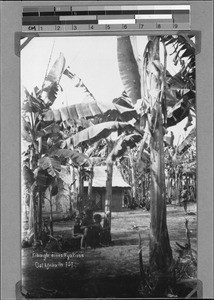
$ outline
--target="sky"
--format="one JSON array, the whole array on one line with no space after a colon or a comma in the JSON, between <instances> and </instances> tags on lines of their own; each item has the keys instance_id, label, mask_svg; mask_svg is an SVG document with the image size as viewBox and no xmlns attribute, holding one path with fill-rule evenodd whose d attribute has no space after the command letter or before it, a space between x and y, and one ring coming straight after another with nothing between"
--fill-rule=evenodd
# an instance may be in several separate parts
<instances>
[{"instance_id":1,"label":"sky","mask_svg":"<svg viewBox=\"0 0 214 300\"><path fill-rule=\"evenodd\" d=\"M41 87L45 77L46 72L50 69L55 61L59 57L60 51L64 54L66 61L66 67L70 66L70 71L80 77L97 101L104 103L108 103L121 95L124 89L120 76L117 60L117 38L114 36L102 36L92 37L86 36L84 37L36 37L22 50L21 57L21 84L31 92L35 86ZM70 79L66 76L62 76L60 83L63 90L59 93L57 99L52 107L53 109L82 102L84 97L80 90L72 85ZM180 143L188 133L191 128L186 132L183 129L187 121L185 120L175 127L168 128L173 131L175 136L175 144ZM136 38L137 42L138 55L142 57L147 41L147 36L141 36ZM167 68L173 76L178 70L179 66L175 67L172 61L172 56L168 55Z\"/></svg>"},{"instance_id":2,"label":"sky","mask_svg":"<svg viewBox=\"0 0 214 300\"><path fill-rule=\"evenodd\" d=\"M59 38L36 38L29 43L23 50L21 62L21 77L22 82L28 89L32 89L36 85L41 86L44 79L52 48L53 50L49 70L61 51L64 55L66 60L66 66L70 67L71 72L76 74L84 83L93 95L97 101L106 103L107 102L112 102L113 99L120 96L124 89L121 81L117 64L116 37L101 37L97 38L91 37L67 37ZM71 80L64 75L60 83L63 88L63 92L58 102L56 100L55 108L58 106L75 104L82 101L82 95L78 93L78 89L72 87Z\"/></svg>"}]
</instances>

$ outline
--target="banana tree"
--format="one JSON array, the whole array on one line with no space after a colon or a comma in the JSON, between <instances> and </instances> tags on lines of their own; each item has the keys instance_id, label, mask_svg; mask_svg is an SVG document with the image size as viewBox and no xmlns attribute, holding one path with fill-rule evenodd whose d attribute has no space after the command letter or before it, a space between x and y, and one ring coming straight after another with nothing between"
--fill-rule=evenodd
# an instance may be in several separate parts
<instances>
[{"instance_id":1,"label":"banana tree","mask_svg":"<svg viewBox=\"0 0 214 300\"><path fill-rule=\"evenodd\" d=\"M190 191L192 194L192 198L195 199L195 194L192 192L195 191L195 187L196 151L195 138L196 140L196 128L194 127L187 136L178 147L174 146L166 147L165 152L165 161L167 177L168 181L167 183L169 191L173 190L176 196L174 200L177 200L179 204L181 204L180 200L181 200L182 189L184 188L189 190L189 186L193 187ZM190 181L189 175L188 177L187 174L191 175L192 179L191 180L191 184L186 181ZM173 197L169 193L168 197Z\"/></svg>"},{"instance_id":2,"label":"banana tree","mask_svg":"<svg viewBox=\"0 0 214 300\"><path fill-rule=\"evenodd\" d=\"M104 226L109 228L110 231L111 227L111 213L112 191L112 184L113 164L114 160L118 157L122 155L126 151L128 147L132 148L136 146L136 144L142 137L136 130L134 126L127 122L109 121L111 122L105 122L91 126L77 133L71 137L71 142L75 147L84 142L90 143L94 143L101 140L106 139L107 143L107 147L106 170L107 175L106 184L105 214L104 221ZM109 140L107 141L108 136L113 132L120 132L118 139L114 141ZM126 132L126 134L123 133Z\"/></svg>"},{"instance_id":3,"label":"banana tree","mask_svg":"<svg viewBox=\"0 0 214 300\"><path fill-rule=\"evenodd\" d=\"M150 270L166 274L172 264L172 251L170 245L166 220L166 200L164 164L164 152L163 139L167 127L175 125L189 115L189 122L191 110L195 110L195 63L194 59L195 46L192 37L184 36L152 36L148 38L148 42L144 50L143 60L139 60L135 56L135 50L129 36L118 37L117 52L118 50L118 64L121 77L125 89L133 104L137 104L140 115L140 129L143 136L144 142L148 144L150 149L151 163L151 215L150 238ZM181 66L179 72L173 76L167 71L167 46L170 45L174 47L174 63ZM161 63L160 54L160 46L163 50L163 58ZM143 144L141 151L146 147Z\"/></svg>"},{"instance_id":4,"label":"banana tree","mask_svg":"<svg viewBox=\"0 0 214 300\"><path fill-rule=\"evenodd\" d=\"M69 149L59 149L65 147L66 141L71 132L67 132L67 128L61 120L54 121L46 120L43 115L45 112L50 110L57 97L60 80L63 74L65 67L65 58L61 52L60 55L50 70L46 75L41 90L37 86L31 95L24 87L23 96L24 99L22 107L22 136L24 141L23 146L25 161L25 167L27 163L28 172L31 171L34 175L34 181L36 184L36 189L34 182L31 186L35 187L31 189L31 209L34 208L34 218L34 222L28 222L33 225L35 239L41 239L42 233L42 206L44 195L46 190L49 189L49 196L50 208L52 203L51 199L53 195L54 188L57 186L56 181L60 171L60 165L66 163L66 160L70 159L77 165L81 167L87 162L88 158L80 153ZM26 150L26 142L28 146Z\"/></svg>"},{"instance_id":5,"label":"banana tree","mask_svg":"<svg viewBox=\"0 0 214 300\"><path fill-rule=\"evenodd\" d=\"M25 142L23 145L25 159L28 163L28 166L31 172L37 172L34 176L37 181L38 195L38 205L33 205L35 213L34 214L34 229L35 227L34 237L41 239L42 233L42 205L44 190L46 186L45 180L48 180L46 174L42 174L42 168L38 171L38 166L41 162L42 156L47 146L47 137L51 134L54 136L58 131L58 126L47 126L42 121L42 112L50 108L56 99L59 87L59 83L65 66L65 59L61 53L59 57L55 62L51 69L46 75L41 90L37 86L31 94L24 87L23 91L22 116L22 137ZM32 189L32 200L33 198L33 191ZM28 146L26 148L26 142Z\"/></svg>"}]
</instances>

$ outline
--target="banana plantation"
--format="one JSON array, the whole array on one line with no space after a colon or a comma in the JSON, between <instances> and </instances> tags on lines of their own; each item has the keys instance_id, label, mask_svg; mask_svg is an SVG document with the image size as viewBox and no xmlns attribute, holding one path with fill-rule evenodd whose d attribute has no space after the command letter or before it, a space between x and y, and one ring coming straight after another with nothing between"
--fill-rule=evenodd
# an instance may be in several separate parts
<instances>
[{"instance_id":1,"label":"banana plantation","mask_svg":"<svg viewBox=\"0 0 214 300\"><path fill-rule=\"evenodd\" d=\"M62 51L57 54L57 59L52 63L52 52L45 67L41 87L35 82L33 89L26 88L23 78L21 95L22 155L22 259L23 281L26 291L25 297L61 298L72 297L95 298L116 297L120 298L183 297L193 298L197 292L197 270L196 233L197 221L196 124L195 37L188 35L164 36L148 36L142 47L139 36L106 37L115 41L114 53L116 58L116 69L122 86L121 93L116 95L109 102L102 102L97 95L96 89L103 89L99 84L90 85L87 77L77 73L72 66L72 60ZM81 95L78 104L66 90L67 85ZM21 57L24 65L24 52L36 39L26 38ZM101 84L110 90L114 88L114 80L110 78ZM82 61L84 71L87 75L87 62ZM56 105L64 97L68 100ZM105 62L105 55L100 53L101 58ZM93 65L97 71L99 66Z\"/></svg>"}]
</instances>

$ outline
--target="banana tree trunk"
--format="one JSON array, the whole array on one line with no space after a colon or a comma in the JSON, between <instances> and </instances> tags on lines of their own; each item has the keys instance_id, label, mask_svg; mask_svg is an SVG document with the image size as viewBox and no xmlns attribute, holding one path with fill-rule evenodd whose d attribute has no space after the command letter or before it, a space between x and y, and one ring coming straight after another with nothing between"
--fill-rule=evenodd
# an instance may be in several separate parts
<instances>
[{"instance_id":1,"label":"banana tree trunk","mask_svg":"<svg viewBox=\"0 0 214 300\"><path fill-rule=\"evenodd\" d=\"M130 162L131 172L131 178L132 194L132 199L133 203L135 201L137 201L137 195L136 180L135 176L134 163L133 156L129 148L128 154Z\"/></svg>"},{"instance_id":2,"label":"banana tree trunk","mask_svg":"<svg viewBox=\"0 0 214 300\"><path fill-rule=\"evenodd\" d=\"M107 168L106 173L107 171L106 189L105 209L104 211L105 213L104 221L105 227L109 227L111 230L111 211L112 193L112 182L113 168L113 164L112 162L108 162L107 164Z\"/></svg>"},{"instance_id":3,"label":"banana tree trunk","mask_svg":"<svg viewBox=\"0 0 214 300\"><path fill-rule=\"evenodd\" d=\"M33 197L33 224L34 222L33 226L34 240L35 243L38 239L38 229L37 214L37 206L35 202L35 200Z\"/></svg>"},{"instance_id":4,"label":"banana tree trunk","mask_svg":"<svg viewBox=\"0 0 214 300\"><path fill-rule=\"evenodd\" d=\"M89 205L92 210L94 209L94 205L92 197L92 193L93 179L93 164L90 168L90 175L88 185L88 199Z\"/></svg>"},{"instance_id":5,"label":"banana tree trunk","mask_svg":"<svg viewBox=\"0 0 214 300\"><path fill-rule=\"evenodd\" d=\"M77 209L77 190L76 179L75 168L72 166L70 166L71 181L74 183L71 185L69 191L70 189L70 196L71 206L73 205L74 208Z\"/></svg>"},{"instance_id":6,"label":"banana tree trunk","mask_svg":"<svg viewBox=\"0 0 214 300\"><path fill-rule=\"evenodd\" d=\"M81 212L83 209L83 204L84 192L84 188L83 173L83 168L81 167L79 167L79 186L77 200L77 209Z\"/></svg>"},{"instance_id":7,"label":"banana tree trunk","mask_svg":"<svg viewBox=\"0 0 214 300\"><path fill-rule=\"evenodd\" d=\"M166 216L166 201L165 182L164 159L163 136L163 111L162 113L164 89L165 88L163 71L159 70L159 74L150 73L149 78L150 86L148 87L150 91L157 91L157 93L149 93L149 97L151 105L151 119L150 126L151 138L150 142L151 162L151 194L150 211L151 215L150 232L150 268L152 271L164 273L168 270L172 262L172 251L170 245L167 227ZM156 64L160 61L159 54L159 37L151 38L149 52L148 66L152 65L155 60ZM149 73L150 69L148 69Z\"/></svg>"},{"instance_id":8,"label":"banana tree trunk","mask_svg":"<svg viewBox=\"0 0 214 300\"><path fill-rule=\"evenodd\" d=\"M50 193L50 233L53 237L53 204L52 200L51 191Z\"/></svg>"},{"instance_id":9,"label":"banana tree trunk","mask_svg":"<svg viewBox=\"0 0 214 300\"><path fill-rule=\"evenodd\" d=\"M30 200L29 217L29 234L31 235L33 232L34 240L35 242L38 238L37 229L37 219L36 210L36 206L34 198L34 187L36 186L33 186L30 191Z\"/></svg>"},{"instance_id":10,"label":"banana tree trunk","mask_svg":"<svg viewBox=\"0 0 214 300\"><path fill-rule=\"evenodd\" d=\"M162 118L159 110L158 116L159 122L159 129L156 130L153 136L151 144L151 194L150 209L151 215L150 238L150 268L160 271L165 271L171 266L172 260L172 253L169 241L166 219L165 181L164 178L164 168L163 137L161 128L162 126Z\"/></svg>"},{"instance_id":11,"label":"banana tree trunk","mask_svg":"<svg viewBox=\"0 0 214 300\"><path fill-rule=\"evenodd\" d=\"M105 239L104 243L108 245L111 243L111 212L112 194L112 184L113 166L113 162L107 162L107 171L106 169L107 174L106 187L106 193L105 206L104 213L105 211L104 218L103 227L105 230Z\"/></svg>"},{"instance_id":12,"label":"banana tree trunk","mask_svg":"<svg viewBox=\"0 0 214 300\"><path fill-rule=\"evenodd\" d=\"M38 202L38 239L41 240L42 238L42 200L43 200L42 198L43 194L41 190L41 186L39 189Z\"/></svg>"},{"instance_id":13,"label":"banana tree trunk","mask_svg":"<svg viewBox=\"0 0 214 300\"><path fill-rule=\"evenodd\" d=\"M105 206L104 213L105 211L104 218L103 227L106 228L108 228L109 232L109 239L111 240L110 232L111 230L111 213L112 195L112 185L113 167L113 163L111 160L107 160L106 165L107 163L106 174L107 172L106 187L106 191ZM113 145L111 141L108 141L108 154L110 153L113 147Z\"/></svg>"}]
</instances>

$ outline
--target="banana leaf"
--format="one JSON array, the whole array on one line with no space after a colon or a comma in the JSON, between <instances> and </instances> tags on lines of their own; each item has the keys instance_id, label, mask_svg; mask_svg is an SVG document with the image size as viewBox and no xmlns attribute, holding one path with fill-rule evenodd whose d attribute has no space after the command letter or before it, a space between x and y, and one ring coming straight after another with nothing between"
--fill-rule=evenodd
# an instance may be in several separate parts
<instances>
[{"instance_id":1,"label":"banana leaf","mask_svg":"<svg viewBox=\"0 0 214 300\"><path fill-rule=\"evenodd\" d=\"M76 146L83 142L87 141L93 143L101 139L102 138L106 138L113 132L118 131L118 132L127 130L131 131L135 130L133 126L126 122L109 121L111 122L106 122L98 124L95 125L87 128L75 134L71 137L71 140L74 146Z\"/></svg>"},{"instance_id":2,"label":"banana leaf","mask_svg":"<svg viewBox=\"0 0 214 300\"><path fill-rule=\"evenodd\" d=\"M22 110L26 112L32 112L34 113L39 112L41 113L44 109L48 108L47 107L43 100L40 99L35 97L29 93L27 89L24 86L23 88L23 93L25 94L25 98L22 104Z\"/></svg>"},{"instance_id":3,"label":"banana leaf","mask_svg":"<svg viewBox=\"0 0 214 300\"><path fill-rule=\"evenodd\" d=\"M183 154L185 152L191 147L192 143L196 136L196 127L194 127L188 135L181 144L180 144L178 148L178 152L179 154Z\"/></svg>"},{"instance_id":4,"label":"banana leaf","mask_svg":"<svg viewBox=\"0 0 214 300\"><path fill-rule=\"evenodd\" d=\"M112 150L108 156L107 159L109 161L115 161L116 158L123 156L127 149L127 147L130 147L130 149L134 148L138 142L142 139L142 135L138 134L133 133L135 134L126 135L122 134L116 142Z\"/></svg>"},{"instance_id":5,"label":"banana leaf","mask_svg":"<svg viewBox=\"0 0 214 300\"><path fill-rule=\"evenodd\" d=\"M64 71L65 67L65 58L63 54L64 53L60 53L59 57L55 62L49 72L45 79L45 81L48 81L52 83L59 82Z\"/></svg>"},{"instance_id":6,"label":"banana leaf","mask_svg":"<svg viewBox=\"0 0 214 300\"><path fill-rule=\"evenodd\" d=\"M65 75L73 81L75 87L81 89L85 95L91 98L95 101L95 99L93 95L88 89L81 79L75 74L74 74L71 72L69 66L64 72L63 74Z\"/></svg>"},{"instance_id":7,"label":"banana leaf","mask_svg":"<svg viewBox=\"0 0 214 300\"><path fill-rule=\"evenodd\" d=\"M121 36L123 37L118 37L117 42L117 50L118 62L119 70L122 82L124 86L126 92L129 97L132 101L133 104L135 104L137 100L141 98L141 91L140 76L137 63L135 59L130 38L131 37L125 36Z\"/></svg>"},{"instance_id":8,"label":"banana leaf","mask_svg":"<svg viewBox=\"0 0 214 300\"><path fill-rule=\"evenodd\" d=\"M72 105L55 110L48 109L50 110L44 112L43 115L43 120L46 122L56 121L54 122L73 120L79 120L83 118L94 118L94 117L102 115L107 114L112 111L114 111L118 113L118 114L125 115L128 122L128 120L133 119L131 118L136 117L136 113L134 108L128 108L124 106L115 103L115 104L111 103L105 104L95 101L87 103L86 103L81 103Z\"/></svg>"},{"instance_id":9,"label":"banana leaf","mask_svg":"<svg viewBox=\"0 0 214 300\"><path fill-rule=\"evenodd\" d=\"M61 170L61 166L59 162L56 160L52 158L46 156L41 158L40 158L38 162L39 169L44 171L46 170L50 176L55 177L56 175L56 174L55 170L59 171Z\"/></svg>"},{"instance_id":10,"label":"banana leaf","mask_svg":"<svg viewBox=\"0 0 214 300\"><path fill-rule=\"evenodd\" d=\"M69 149L57 149L50 153L50 156L55 157L53 156L60 158L70 158L76 167L77 166L88 166L90 163L89 157L86 155L77 151L76 151Z\"/></svg>"}]
</instances>

